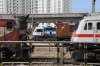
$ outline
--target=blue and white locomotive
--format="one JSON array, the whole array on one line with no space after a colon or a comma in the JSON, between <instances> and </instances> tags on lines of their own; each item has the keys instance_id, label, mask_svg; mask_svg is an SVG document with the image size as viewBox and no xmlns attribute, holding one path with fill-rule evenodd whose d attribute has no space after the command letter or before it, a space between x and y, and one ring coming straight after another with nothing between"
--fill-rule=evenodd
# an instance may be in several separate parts
<instances>
[{"instance_id":1,"label":"blue and white locomotive","mask_svg":"<svg viewBox=\"0 0 100 66\"><path fill-rule=\"evenodd\" d=\"M56 34L56 27L36 27L34 31L33 32L33 39L36 41L46 41L51 40L49 41L54 40L55 40Z\"/></svg>"}]
</instances>

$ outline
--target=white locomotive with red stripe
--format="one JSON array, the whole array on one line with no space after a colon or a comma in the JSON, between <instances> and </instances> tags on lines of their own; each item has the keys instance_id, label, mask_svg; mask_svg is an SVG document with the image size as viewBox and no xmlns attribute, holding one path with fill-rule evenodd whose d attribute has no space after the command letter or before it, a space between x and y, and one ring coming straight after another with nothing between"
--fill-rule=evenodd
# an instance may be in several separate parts
<instances>
[{"instance_id":1,"label":"white locomotive with red stripe","mask_svg":"<svg viewBox=\"0 0 100 66\"><path fill-rule=\"evenodd\" d=\"M82 42L79 44L75 43L77 44L73 44L73 52L74 50L73 55L72 57L77 60L81 60L84 59L84 52L85 54L84 44L81 43L85 42L83 43L88 42L90 43L87 44L87 48L88 46L86 53L87 51L87 59L89 60L93 59L100 60L100 44L95 43L98 42L100 42L100 12L98 15L96 14L97 15L93 14L83 18L78 24L77 22L77 26L74 27L76 27L74 32L73 33L71 40L73 42Z\"/></svg>"},{"instance_id":2,"label":"white locomotive with red stripe","mask_svg":"<svg viewBox=\"0 0 100 66\"><path fill-rule=\"evenodd\" d=\"M74 33L74 35L72 37L72 41L76 41L77 43L77 41L84 42L100 42L100 15L95 15L97 16L90 16L86 17L82 20L79 22L79 26L78 27Z\"/></svg>"}]
</instances>

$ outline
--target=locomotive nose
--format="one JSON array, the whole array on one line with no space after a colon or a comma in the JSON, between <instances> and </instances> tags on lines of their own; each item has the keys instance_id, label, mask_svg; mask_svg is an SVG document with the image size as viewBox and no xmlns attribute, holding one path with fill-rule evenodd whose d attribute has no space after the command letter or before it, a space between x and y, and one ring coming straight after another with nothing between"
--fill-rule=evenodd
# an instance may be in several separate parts
<instances>
[{"instance_id":1,"label":"locomotive nose","mask_svg":"<svg viewBox=\"0 0 100 66\"><path fill-rule=\"evenodd\" d=\"M3 55L2 53L3 58L8 59L10 59L13 55L15 52L15 51L11 44L5 44L5 47L3 47Z\"/></svg>"},{"instance_id":2,"label":"locomotive nose","mask_svg":"<svg viewBox=\"0 0 100 66\"><path fill-rule=\"evenodd\" d=\"M9 49L5 47L3 49L2 56L3 58L8 59L13 55L13 52Z\"/></svg>"}]
</instances>

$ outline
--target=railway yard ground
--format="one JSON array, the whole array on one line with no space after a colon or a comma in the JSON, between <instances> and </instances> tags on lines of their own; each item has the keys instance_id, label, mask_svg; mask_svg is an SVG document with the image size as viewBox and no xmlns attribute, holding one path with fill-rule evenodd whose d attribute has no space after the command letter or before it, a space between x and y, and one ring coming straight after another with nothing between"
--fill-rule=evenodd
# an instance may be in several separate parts
<instances>
[{"instance_id":1,"label":"railway yard ground","mask_svg":"<svg viewBox=\"0 0 100 66\"><path fill-rule=\"evenodd\" d=\"M57 47L36 47L34 48L34 52L32 52L32 58L35 58L36 59L36 58L38 59L38 58L45 58L45 60L43 61L42 60L34 60L34 62L32 62L32 66L57 66L57 63L53 62L56 61L57 62ZM29 66L29 62L3 62L3 66ZM64 51L63 51L63 56L64 58L68 58L69 59L71 58L71 53L70 52L66 52L66 47L64 47L64 49L61 46L60 49L59 49L60 51L59 51L59 57L61 57L62 55L61 51L62 51L62 48ZM63 64L63 66L85 66L81 64ZM50 60L46 59L46 58L56 58L56 60L55 59ZM33 44L35 46L35 45L41 45L41 44ZM88 66L93 66L92 64L90 64ZM47 44L42 44L42 45L47 45ZM65 62L66 60L64 60ZM72 61L73 63L74 61ZM48 45L49 45L49 44ZM52 44L53 45L53 44ZM69 61L68 61L69 62ZM70 62L71 62L71 61ZM99 66L99 65L98 66Z\"/></svg>"}]
</instances>

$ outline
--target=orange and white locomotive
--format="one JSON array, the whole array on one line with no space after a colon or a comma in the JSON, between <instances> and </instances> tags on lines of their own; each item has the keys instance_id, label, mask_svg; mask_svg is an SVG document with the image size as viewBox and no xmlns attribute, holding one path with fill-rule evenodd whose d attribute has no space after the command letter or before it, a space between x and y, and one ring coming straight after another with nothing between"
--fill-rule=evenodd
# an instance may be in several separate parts
<instances>
[{"instance_id":1,"label":"orange and white locomotive","mask_svg":"<svg viewBox=\"0 0 100 66\"><path fill-rule=\"evenodd\" d=\"M87 59L96 59L100 60L100 44L95 43L98 42L100 42L100 14L95 14L97 15L93 14L91 15L90 15L86 17L83 18L77 25L76 27L75 25L76 28L74 32L73 33L71 40L73 42L82 42L80 43L82 44L77 44L78 43L74 44L73 45L74 49L73 56L72 57L77 60L78 60L81 59L79 60L84 59L84 54L85 50L84 47L84 43L83 45L82 43L86 42L88 42L87 47L88 47L87 50Z\"/></svg>"}]
</instances>

